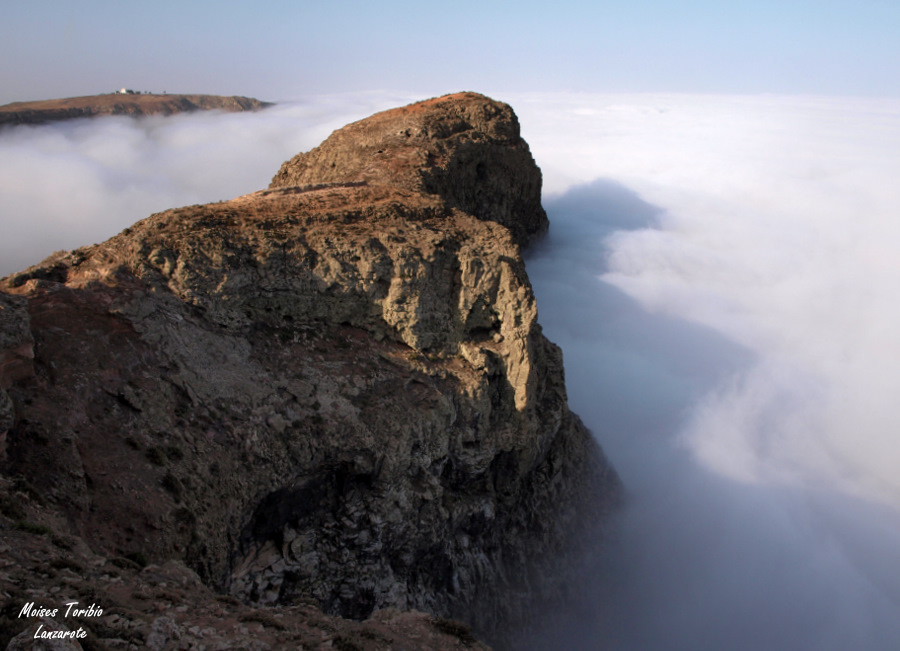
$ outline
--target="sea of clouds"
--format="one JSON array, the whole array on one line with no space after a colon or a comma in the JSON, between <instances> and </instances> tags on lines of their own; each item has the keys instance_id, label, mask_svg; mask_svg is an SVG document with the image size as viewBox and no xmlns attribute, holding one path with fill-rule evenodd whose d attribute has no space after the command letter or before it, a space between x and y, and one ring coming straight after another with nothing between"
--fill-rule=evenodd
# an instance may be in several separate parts
<instances>
[{"instance_id":1,"label":"sea of clouds","mask_svg":"<svg viewBox=\"0 0 900 651\"><path fill-rule=\"evenodd\" d=\"M625 481L628 504L602 557L585 571L579 605L521 643L522 649L891 649L900 637L900 205L900 100L762 96L522 94L500 97L514 105L543 176L551 234L527 255L545 332L564 349L570 402L595 434ZM115 118L0 130L0 275L21 269L55 251L103 240L154 211L185 204L226 199L264 187L285 158L313 146L342 124L415 97L384 94L311 98L253 114L205 114L135 120Z\"/></svg>"},{"instance_id":2,"label":"sea of clouds","mask_svg":"<svg viewBox=\"0 0 900 651\"><path fill-rule=\"evenodd\" d=\"M572 649L891 649L900 637L900 473L900 218L900 101L780 97L650 96L570 96L524 98L515 105L548 183L545 201L553 226L546 242L530 255L529 268L546 332L564 347L572 406L596 432L630 491L617 542L584 594L584 607L530 647L549 648L563 638Z\"/></svg>"}]
</instances>

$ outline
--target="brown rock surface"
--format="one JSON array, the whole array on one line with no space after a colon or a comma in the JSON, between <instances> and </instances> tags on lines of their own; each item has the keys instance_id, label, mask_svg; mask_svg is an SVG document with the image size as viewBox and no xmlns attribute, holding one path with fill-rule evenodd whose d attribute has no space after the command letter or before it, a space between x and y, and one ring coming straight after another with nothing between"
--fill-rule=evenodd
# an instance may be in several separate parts
<instances>
[{"instance_id":1,"label":"brown rock surface","mask_svg":"<svg viewBox=\"0 0 900 651\"><path fill-rule=\"evenodd\" d=\"M385 185L440 196L446 204L482 219L498 222L509 228L518 243L523 244L546 230L548 222L541 204L541 174L534 162L527 144L521 137L517 118L509 106L474 93L458 93L379 113L338 130L319 146L284 163L269 188L328 183L361 183Z\"/></svg>"},{"instance_id":2,"label":"brown rock surface","mask_svg":"<svg viewBox=\"0 0 900 651\"><path fill-rule=\"evenodd\" d=\"M4 592L0 619L0 640L9 651L52 649L357 649L361 651L440 651L487 650L486 646L475 641L469 629L460 623L419 613L384 609L359 622L327 615L310 602L261 608L243 604L234 597L213 591L181 561L173 560L143 566L128 558L93 553L79 537L56 532L65 528L49 505L40 506L28 483L3 481L0 485L0 499L15 498L25 503L29 524L5 529L0 547L0 583ZM43 623L42 630L69 630L83 635L74 639L35 639L34 632ZM20 612L30 603L35 609L57 610L55 617L28 616ZM79 603L67 613L67 603ZM89 612L75 615L76 609Z\"/></svg>"},{"instance_id":3,"label":"brown rock surface","mask_svg":"<svg viewBox=\"0 0 900 651\"><path fill-rule=\"evenodd\" d=\"M383 113L337 132L318 148L285 164L270 189L221 203L175 209L151 216L103 244L59 254L0 283L0 361L7 403L4 475L11 485L3 512L10 522L39 522L49 536L75 540L88 558L184 563L211 589L232 596L244 607L292 608L311 603L331 615L396 623L408 615L379 615L378 611L422 611L463 621L495 641L545 599L558 597L578 564L591 527L618 503L619 481L587 431L567 407L560 351L542 336L535 304L517 243L540 231L546 221L539 203L540 178L509 107L477 95L463 93ZM387 146L370 166L350 146L358 136L363 151L420 124L428 130ZM480 165L488 186L502 197L491 199L477 181ZM168 606L159 615L179 619ZM506 178L494 170L518 170ZM141 572L128 579L141 586ZM426 616L409 614L421 626Z\"/></svg>"}]
</instances>

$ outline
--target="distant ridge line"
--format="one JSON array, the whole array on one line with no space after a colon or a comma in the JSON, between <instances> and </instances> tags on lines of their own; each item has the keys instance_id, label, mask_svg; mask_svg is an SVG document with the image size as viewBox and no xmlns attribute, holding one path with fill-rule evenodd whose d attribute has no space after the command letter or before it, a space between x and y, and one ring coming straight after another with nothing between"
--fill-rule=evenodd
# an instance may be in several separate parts
<instances>
[{"instance_id":1,"label":"distant ridge line","mask_svg":"<svg viewBox=\"0 0 900 651\"><path fill-rule=\"evenodd\" d=\"M126 94L115 92L98 95L38 101L16 102L0 106L0 127L27 124L35 125L64 120L113 115L141 116L158 114L165 115L206 110L219 110L229 112L256 111L269 107L275 104L248 97L193 94Z\"/></svg>"}]
</instances>

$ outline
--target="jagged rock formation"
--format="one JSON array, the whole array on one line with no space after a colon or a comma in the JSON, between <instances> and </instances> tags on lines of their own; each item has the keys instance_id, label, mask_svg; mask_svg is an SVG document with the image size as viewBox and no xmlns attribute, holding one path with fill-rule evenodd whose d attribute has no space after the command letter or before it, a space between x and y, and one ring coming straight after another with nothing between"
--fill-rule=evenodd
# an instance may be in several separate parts
<instances>
[{"instance_id":1,"label":"jagged rock formation","mask_svg":"<svg viewBox=\"0 0 900 651\"><path fill-rule=\"evenodd\" d=\"M155 650L188 649L293 650L356 649L360 651L487 651L488 647L476 641L468 628L458 622L412 611L380 610L362 622L326 615L311 602L264 607L243 604L232 596L214 592L179 560L141 566L132 559L93 553L79 537L59 533L66 525L50 505L36 505L39 496L24 479L14 483L0 482L0 499L28 494L28 518L43 517L50 526L33 524L0 530L0 581L4 595L0 607L0 642L7 651L62 649L112 649ZM38 626L44 631L67 629L80 637L72 639L34 639ZM58 610L55 617L40 616L39 609ZM33 604L33 616L20 615L26 604ZM93 617L89 610L91 606L104 612ZM68 614L66 603L79 602ZM90 612L75 614L76 609Z\"/></svg>"},{"instance_id":2,"label":"jagged rock formation","mask_svg":"<svg viewBox=\"0 0 900 651\"><path fill-rule=\"evenodd\" d=\"M560 350L543 337L518 244L547 228L539 201L540 177L509 106L466 92L382 113L339 130L318 148L284 164L269 189L217 204L176 209L149 217L102 244L59 255L0 283L0 412L5 476L24 477L41 497L42 524L84 541L94 554L160 562L177 558L198 573L204 583L249 605L315 604L329 614L362 620L385 608L422 611L461 620L495 640L539 601L559 594L584 549L586 530L616 505L619 482L589 434L567 407Z\"/></svg>"},{"instance_id":3,"label":"jagged rock formation","mask_svg":"<svg viewBox=\"0 0 900 651\"><path fill-rule=\"evenodd\" d=\"M520 132L517 120L510 106L497 102L482 102L471 94L459 94L451 100L444 97L377 114L339 130L318 147L307 153L301 153L283 165L272 181L270 188L335 183L362 183L388 186L439 196L445 204L485 220L495 221L507 227L517 242L524 244L546 230L548 221L541 205L541 175Z\"/></svg>"},{"instance_id":4,"label":"jagged rock formation","mask_svg":"<svg viewBox=\"0 0 900 651\"><path fill-rule=\"evenodd\" d=\"M24 124L41 124L63 120L111 115L143 116L156 114L165 115L203 110L217 110L229 112L254 111L273 105L253 98L234 96L167 94L111 94L27 102L16 102L0 106L0 127Z\"/></svg>"}]
</instances>

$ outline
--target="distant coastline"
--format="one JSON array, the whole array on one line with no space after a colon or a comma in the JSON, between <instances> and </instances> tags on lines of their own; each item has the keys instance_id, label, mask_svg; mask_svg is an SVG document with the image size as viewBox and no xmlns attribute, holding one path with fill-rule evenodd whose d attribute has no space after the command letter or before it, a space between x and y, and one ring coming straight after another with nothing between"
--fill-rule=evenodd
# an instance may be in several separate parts
<instances>
[{"instance_id":1,"label":"distant coastline","mask_svg":"<svg viewBox=\"0 0 900 651\"><path fill-rule=\"evenodd\" d=\"M241 96L226 96L191 94L115 93L52 100L17 102L0 106L0 127L27 124L33 125L71 119L109 115L120 115L137 116L157 114L167 115L205 110L220 110L230 112L257 111L275 104Z\"/></svg>"}]
</instances>

